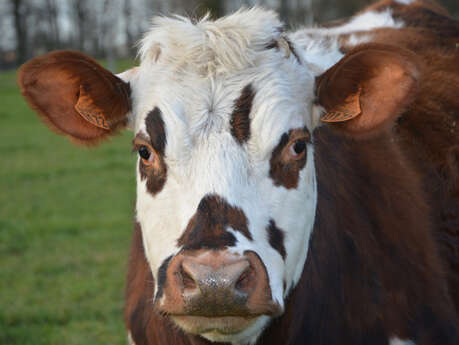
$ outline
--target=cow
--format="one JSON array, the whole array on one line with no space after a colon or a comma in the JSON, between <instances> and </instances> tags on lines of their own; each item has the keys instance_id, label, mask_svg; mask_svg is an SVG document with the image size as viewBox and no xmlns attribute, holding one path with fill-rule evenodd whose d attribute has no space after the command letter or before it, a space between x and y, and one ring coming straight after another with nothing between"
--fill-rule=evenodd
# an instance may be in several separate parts
<instances>
[{"instance_id":1,"label":"cow","mask_svg":"<svg viewBox=\"0 0 459 345\"><path fill-rule=\"evenodd\" d=\"M458 117L459 101L458 24L437 4L410 0L382 1L339 23L287 32L274 12L255 7L216 20L158 17L140 42L140 65L116 76L82 53L62 50L33 59L22 66L17 77L24 97L48 127L81 145L95 145L126 128L134 132L133 149L138 153L135 222L127 276L125 321L131 345L264 344L456 345L459 341L459 154Z\"/></svg>"}]
</instances>

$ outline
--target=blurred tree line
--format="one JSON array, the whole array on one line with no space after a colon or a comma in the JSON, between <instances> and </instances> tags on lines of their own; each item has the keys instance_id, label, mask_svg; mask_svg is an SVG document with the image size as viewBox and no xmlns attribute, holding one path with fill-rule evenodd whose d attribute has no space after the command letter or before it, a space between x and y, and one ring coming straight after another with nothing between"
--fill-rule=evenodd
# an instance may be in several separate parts
<instances>
[{"instance_id":1,"label":"blurred tree line","mask_svg":"<svg viewBox=\"0 0 459 345\"><path fill-rule=\"evenodd\" d=\"M350 16L374 0L97 0L0 0L0 29L2 33L0 40L0 68L12 68L32 57L56 49L77 49L97 58L106 58L110 61L117 57L135 57L135 43L149 27L150 19L153 15L175 13L198 17L209 11L213 17L218 17L234 11L243 6L259 5L274 9L280 14L281 18L293 28ZM459 0L441 0L442 4L447 7L455 17L459 17Z\"/></svg>"}]
</instances>

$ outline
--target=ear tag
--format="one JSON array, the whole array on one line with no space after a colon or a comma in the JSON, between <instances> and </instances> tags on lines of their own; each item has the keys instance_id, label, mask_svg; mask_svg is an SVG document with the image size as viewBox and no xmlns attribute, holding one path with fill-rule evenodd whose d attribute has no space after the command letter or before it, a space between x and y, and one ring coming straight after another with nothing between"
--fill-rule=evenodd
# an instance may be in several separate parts
<instances>
[{"instance_id":1,"label":"ear tag","mask_svg":"<svg viewBox=\"0 0 459 345\"><path fill-rule=\"evenodd\" d=\"M74 107L77 112L87 121L96 126L104 129L109 130L110 128L109 124L104 115L102 109L96 106L93 101L89 94L81 84L80 87L80 91L78 101Z\"/></svg>"},{"instance_id":2,"label":"ear tag","mask_svg":"<svg viewBox=\"0 0 459 345\"><path fill-rule=\"evenodd\" d=\"M325 115L321 117L321 121L326 123L343 122L353 119L361 114L360 99L361 87L357 92L348 96L344 101L344 103L336 106L326 113Z\"/></svg>"}]
</instances>

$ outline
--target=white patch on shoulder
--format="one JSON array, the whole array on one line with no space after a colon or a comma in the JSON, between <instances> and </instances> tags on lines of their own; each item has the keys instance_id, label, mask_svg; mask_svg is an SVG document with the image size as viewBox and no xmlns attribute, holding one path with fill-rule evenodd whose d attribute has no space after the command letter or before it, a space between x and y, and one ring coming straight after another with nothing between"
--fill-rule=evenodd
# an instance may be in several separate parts
<instances>
[{"instance_id":1,"label":"white patch on shoulder","mask_svg":"<svg viewBox=\"0 0 459 345\"><path fill-rule=\"evenodd\" d=\"M416 1L417 0L393 0L396 2L400 4L406 5L410 5L412 3Z\"/></svg>"},{"instance_id":2,"label":"white patch on shoulder","mask_svg":"<svg viewBox=\"0 0 459 345\"><path fill-rule=\"evenodd\" d=\"M390 345L416 345L413 341L409 340L403 340L396 337L392 337L390 340Z\"/></svg>"},{"instance_id":3,"label":"white patch on shoulder","mask_svg":"<svg viewBox=\"0 0 459 345\"><path fill-rule=\"evenodd\" d=\"M344 56L340 49L338 37L318 35L319 37L307 34L307 28L299 31L289 34L289 39L296 44L298 48L297 53L302 55L302 59L310 69L314 76L317 76L321 74L326 70L335 64Z\"/></svg>"},{"instance_id":4,"label":"white patch on shoulder","mask_svg":"<svg viewBox=\"0 0 459 345\"><path fill-rule=\"evenodd\" d=\"M350 35L347 40L350 45L355 45L371 41L371 30L382 28L401 28L405 25L402 21L393 19L391 8L384 11L378 12L371 11L363 13L354 17L348 22L342 25L328 28L315 27L311 28L304 28L289 34L289 39L297 45L304 61L318 67L318 71L312 68L313 75L319 75L338 62L344 56L340 50L340 44L339 40L342 35ZM359 35L351 35L359 32Z\"/></svg>"},{"instance_id":5,"label":"white patch on shoulder","mask_svg":"<svg viewBox=\"0 0 459 345\"><path fill-rule=\"evenodd\" d=\"M355 46L366 43L371 42L373 36L369 34L352 34L347 38L346 43L351 46Z\"/></svg>"},{"instance_id":6,"label":"white patch on shoulder","mask_svg":"<svg viewBox=\"0 0 459 345\"><path fill-rule=\"evenodd\" d=\"M379 28L402 28L405 24L401 21L393 19L391 8L384 11L378 12L371 11L363 13L354 17L348 22L340 26L325 28L318 27L314 28L305 28L298 31L298 33L302 33L308 35L324 35L324 36L348 34L363 31L368 31Z\"/></svg>"},{"instance_id":7,"label":"white patch on shoulder","mask_svg":"<svg viewBox=\"0 0 459 345\"><path fill-rule=\"evenodd\" d=\"M323 30L330 34L335 35L346 34L354 32L363 31L367 31L372 30L378 28L400 28L404 26L404 22L394 20L391 8L381 12L376 12L372 11L363 13L353 18L347 23L341 26L323 29L315 29L318 30Z\"/></svg>"}]
</instances>

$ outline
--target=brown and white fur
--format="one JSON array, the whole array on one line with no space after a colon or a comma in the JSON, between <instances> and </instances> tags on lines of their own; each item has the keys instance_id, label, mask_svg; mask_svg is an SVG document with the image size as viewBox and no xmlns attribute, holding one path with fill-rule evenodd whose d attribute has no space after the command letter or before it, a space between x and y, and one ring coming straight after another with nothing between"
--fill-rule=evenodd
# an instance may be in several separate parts
<instances>
[{"instance_id":1,"label":"brown and white fur","mask_svg":"<svg viewBox=\"0 0 459 345\"><path fill-rule=\"evenodd\" d=\"M127 280L125 317L131 343L138 345L231 343L235 344L351 344L398 345L457 344L459 220L459 138L457 134L459 77L457 48L458 24L436 5L409 1L382 1L337 26L284 33L275 13L254 7L215 21L205 18L197 22L181 17L154 19L152 28L143 38L140 50L141 66L115 76L84 55L76 52L56 52L33 60L22 67L18 78L25 98L53 130L69 135L76 143L93 144L127 126L134 131L134 149L138 151L135 227ZM204 266L222 287L226 278L236 276L223 292L200 277ZM226 299L227 290L237 297ZM199 292L202 286L212 293Z\"/></svg>"}]
</instances>

